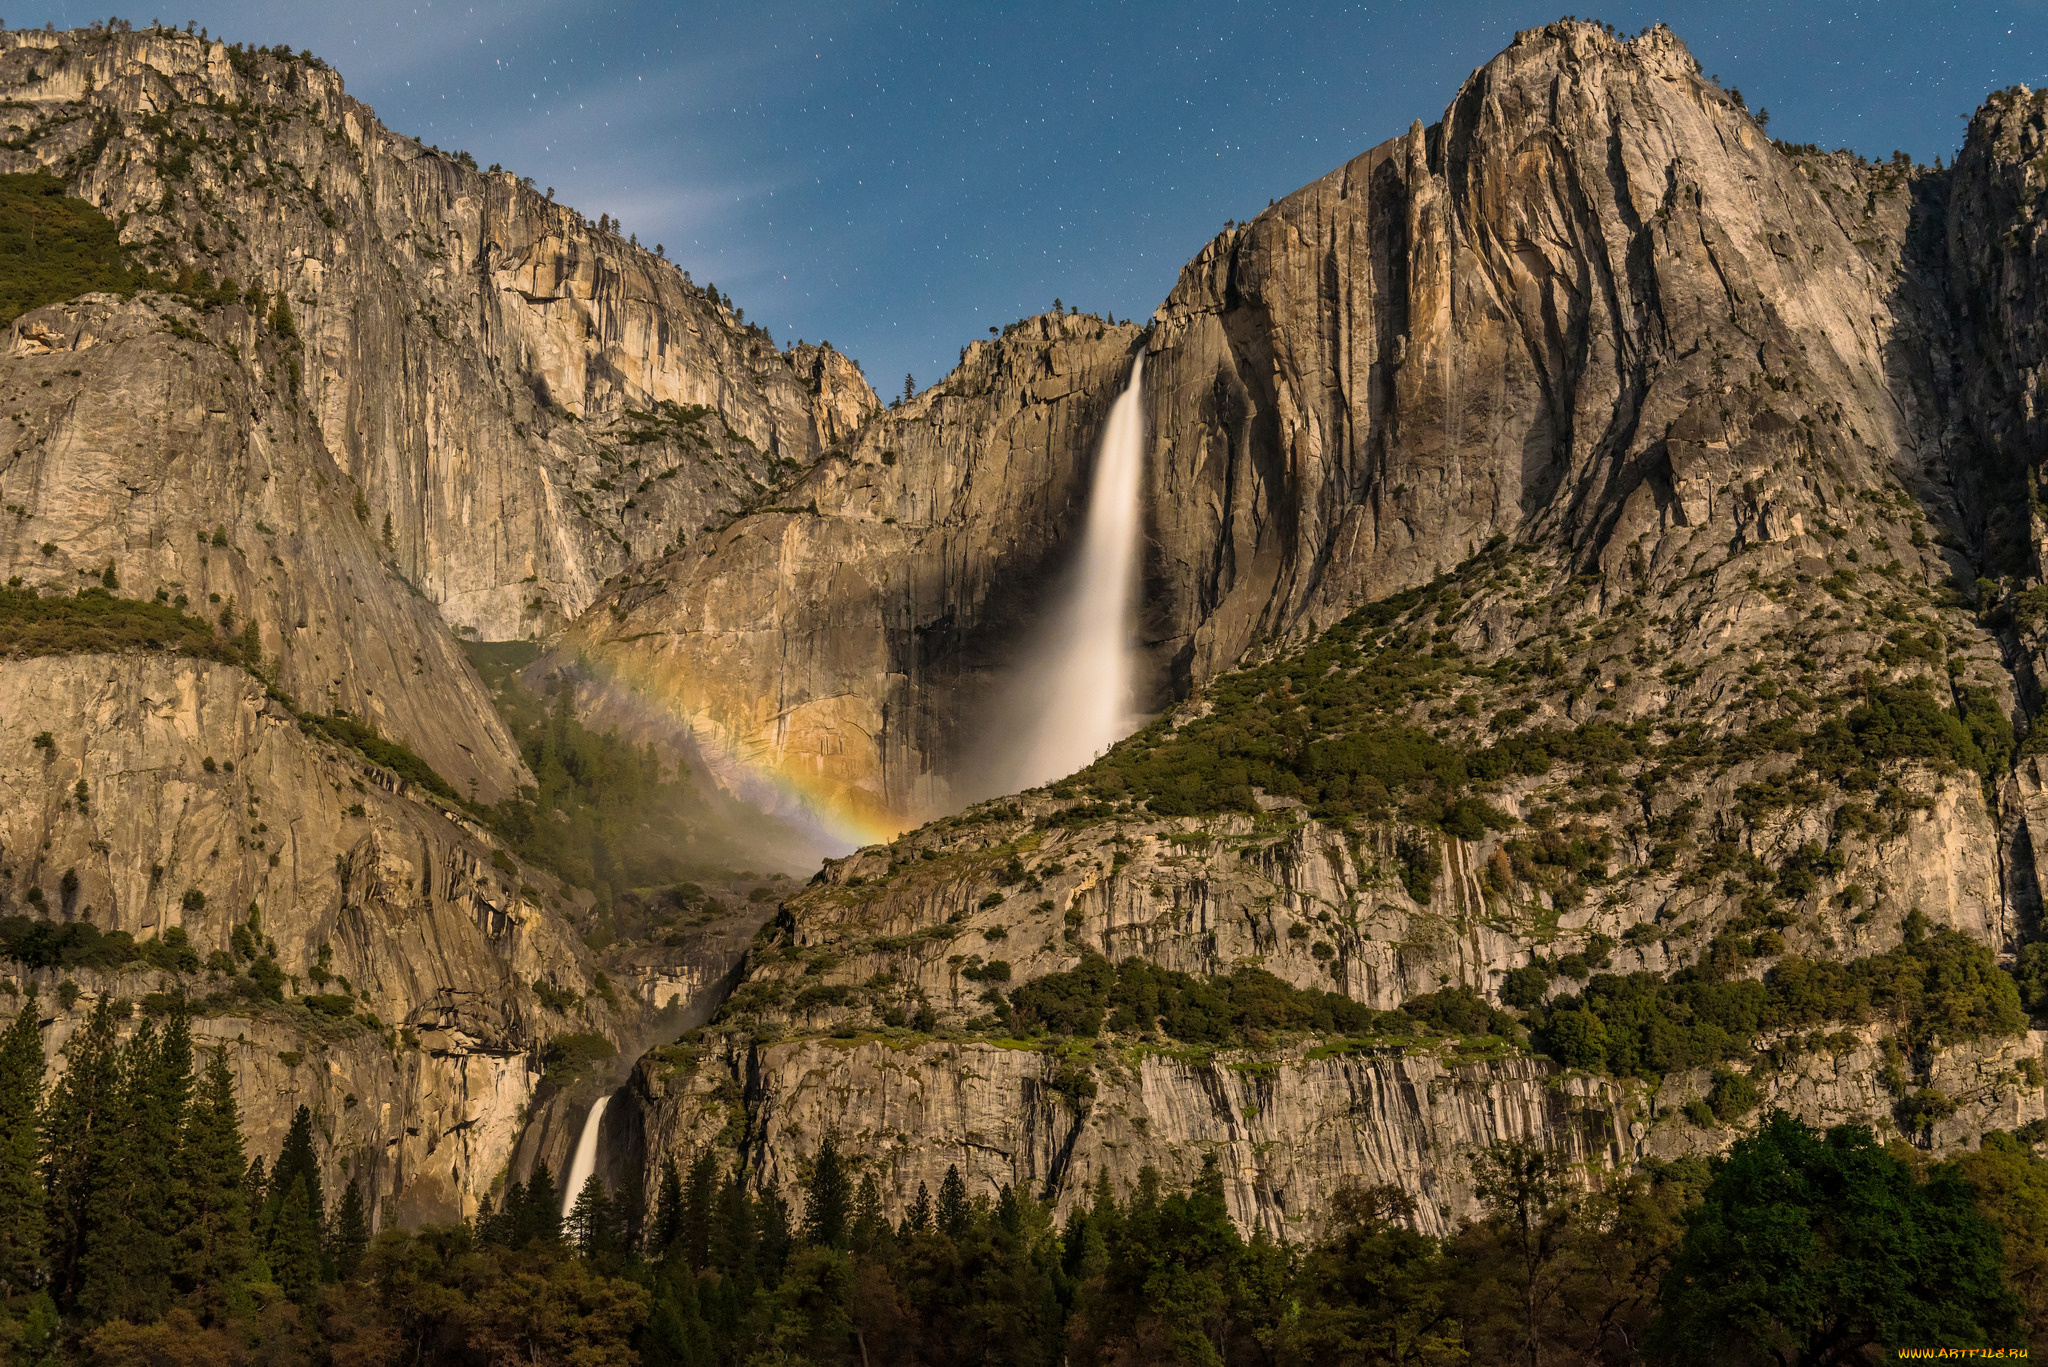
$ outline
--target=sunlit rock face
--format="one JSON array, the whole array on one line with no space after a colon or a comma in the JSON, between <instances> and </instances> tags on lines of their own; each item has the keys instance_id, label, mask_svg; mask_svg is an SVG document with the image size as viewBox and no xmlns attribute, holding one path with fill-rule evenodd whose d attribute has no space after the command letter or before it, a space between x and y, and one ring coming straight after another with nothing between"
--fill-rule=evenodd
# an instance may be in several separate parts
<instances>
[{"instance_id":1,"label":"sunlit rock face","mask_svg":"<svg viewBox=\"0 0 2048 1367\"><path fill-rule=\"evenodd\" d=\"M298 1103L321 1113L322 1157L363 1175L379 1218L452 1220L504 1180L529 1121L588 1104L542 1084L542 1050L556 1034L600 1034L631 1055L652 1030L657 1007L716 987L743 946L639 956L606 996L574 922L589 900L514 858L457 804L407 784L296 719L342 710L420 755L461 798L489 804L534 781L453 635L522 639L554 631L588 607L606 580L766 500L879 407L853 361L823 344L785 350L661 256L506 172L488 172L387 129L324 66L170 32L0 33L0 173L45 171L105 214L163 289L82 296L27 312L0 332L0 579L46 595L89 587L180 606L260 655L262 676L231 665L61 643L75 653L0 659L0 913L80 919L145 940L182 930L202 962L256 918L286 980L283 1003L232 995L249 959L185 976L182 991L230 995L204 1007L194 1034L230 1046L253 1152L273 1153ZM182 987L169 971L29 971L9 961L0 972L17 987L35 976L54 1013L53 1051L103 990L130 1002ZM62 977L88 995L55 1012ZM298 993L333 999L310 1015Z\"/></svg>"},{"instance_id":2,"label":"sunlit rock face","mask_svg":"<svg viewBox=\"0 0 2048 1367\"><path fill-rule=\"evenodd\" d=\"M1636 556L1660 572L1731 536L1785 543L1839 512L1838 497L1922 462L1928 424L1894 397L1925 373L1898 272L1914 191L1887 169L1785 155L1664 29L1624 42L1590 24L1566 24L1527 34L1470 78L1436 126L1417 125L1218 237L1190 263L1148 327L1145 633L1157 699L1232 666L1257 645L1304 638L1367 599L1429 579L1497 536L1539 542L1574 564L1606 569ZM602 644L749 763L815 776L832 801L907 818L944 810L969 762L959 729L990 663L1045 603L1010 587L1040 583L1075 540L1088 462L1125 368L1131 334L1071 318L1035 320L998 342L974 343L952 377L868 429L846 460L825 463L791 499L802 511L763 513L671 559L653 583L621 585L577 630L578 645ZM1790 478L1786 453L1809 437L1825 448L1835 484Z\"/></svg>"},{"instance_id":3,"label":"sunlit rock face","mask_svg":"<svg viewBox=\"0 0 2048 1367\"><path fill-rule=\"evenodd\" d=\"M845 844L859 844L955 806L999 688L1064 567L1068 539L1085 517L1091 451L1109 407L1128 376L1139 329L1079 315L1042 315L1012 326L1003 337L969 344L960 367L937 386L868 422L848 446L822 461L767 509L743 518L621 581L570 631L563 656L579 655L598 670L589 698L594 711L657 742L681 718L727 781L773 805L819 813Z\"/></svg>"},{"instance_id":4,"label":"sunlit rock face","mask_svg":"<svg viewBox=\"0 0 2048 1367\"><path fill-rule=\"evenodd\" d=\"M1474 755L1518 735L1643 736L1612 751L1495 770L1482 787L1503 823L1458 831L1394 802L1326 817L1280 791L1218 816L1118 807L1116 783L993 803L854 853L785 905L726 1008L729 1031L696 1057L648 1061L630 1089L647 1152L721 1141L762 1183L788 1189L827 1128L897 1209L954 1164L983 1192L1007 1183L1071 1204L1099 1170L1124 1181L1146 1161L1186 1180L1214 1154L1241 1222L1302 1231L1338 1179L1402 1185L1436 1229L1471 1211L1470 1151L1495 1139L1531 1137L1595 1165L1726 1146L1740 1128L1684 1118L1713 1083L1706 1066L1610 1084L1522 1057L1474 1057L1447 1043L1317 1050L1246 1037L1200 1062L1139 1023L1079 1057L1017 1046L992 1025L1005 995L1103 955L1209 978L1250 967L1381 1008L1456 986L1498 1003L1509 972L1561 956L1589 972L1666 974L1720 955L1710 971L1759 978L1788 957L1840 961L1893 951L1920 924L2008 955L2038 925L2041 759L2001 737L2037 709L2043 625L2038 494L2040 96L2006 91L1987 103L1955 168L1941 171L1779 146L1660 28L1628 41L1587 23L1529 32L1465 83L1440 122L1385 143L1215 239L1188 267L1144 333L1148 449L1145 638L1177 728L1229 705L1221 673L1288 654L1362 605L1451 573L1445 587L1373 622L1365 658L1334 656L1333 675L1407 651L1415 685L1387 687L1381 721ZM1001 597L882 595L880 557L849 594L823 573L758 622L777 649L755 686L862 711L860 736L826 725L805 740L851 786L939 803L954 745L891 746L958 726L960 693L931 686L1011 619ZM1747 1059L1764 1105L1899 1132L1882 1024L1873 1019L1815 1046L1773 1034ZM671 584L617 595L628 620L591 636L682 663L710 657L685 623L767 545L814 544L858 520L824 497L812 523L744 521ZM1801 738L1887 688L1911 688L1999 753L1976 771L1929 753L1875 759L1885 794L1817 774ZM1914 1136L1940 1150L2044 1115L2034 1031L1928 1052L1909 1080L1957 1106ZM1071 547L1080 481L1123 367L1102 356L1072 436L1044 458L1066 499L1015 501L1019 538L947 542L984 585L1041 574L1047 546ZM1315 710L1321 663L1291 672L1236 724L1291 755L1358 723ZM913 406L868 429L881 450L966 426L984 350L971 350L946 409ZM884 686L811 669L808 648L882 661L885 626L937 648ZM877 509L914 495L918 469L871 463L861 477ZM1540 862L1575 839L1592 881ZM979 489L987 466L966 460L954 484Z\"/></svg>"}]
</instances>

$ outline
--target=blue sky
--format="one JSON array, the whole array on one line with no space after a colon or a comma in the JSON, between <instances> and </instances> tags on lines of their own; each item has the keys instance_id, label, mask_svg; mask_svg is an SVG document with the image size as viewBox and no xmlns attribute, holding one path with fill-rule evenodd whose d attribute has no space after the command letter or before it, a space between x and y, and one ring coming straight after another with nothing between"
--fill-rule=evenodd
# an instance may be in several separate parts
<instances>
[{"instance_id":1,"label":"blue sky","mask_svg":"<svg viewBox=\"0 0 2048 1367\"><path fill-rule=\"evenodd\" d=\"M1420 119L1435 122L1463 78L1525 29L1561 16L1551 5L1490 0L1432 4L980 3L969 0L774 0L718 5L512 0L497 4L364 0L318 5L189 0L178 10L124 13L134 23L199 21L216 37L313 49L392 127L521 172L593 217L604 212L725 292L782 341L827 339L859 360L885 396L911 372L922 386L938 379L972 336L1060 300L1123 317L1149 315L1188 258L1229 219L1240 219ZM1662 18L1714 74L1772 112L1774 135L1883 156L1901 147L1923 161L1953 156L1969 113L1992 88L2048 83L2048 0L1712 3L1608 4L1596 16L1631 32ZM75 25L116 12L101 2L0 5L9 25Z\"/></svg>"}]
</instances>

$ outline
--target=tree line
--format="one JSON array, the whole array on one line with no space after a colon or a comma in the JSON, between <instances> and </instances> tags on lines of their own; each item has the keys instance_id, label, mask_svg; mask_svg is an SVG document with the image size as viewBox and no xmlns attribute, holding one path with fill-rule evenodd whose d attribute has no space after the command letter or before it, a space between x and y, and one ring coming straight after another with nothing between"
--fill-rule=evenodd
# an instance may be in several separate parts
<instances>
[{"instance_id":1,"label":"tree line","mask_svg":"<svg viewBox=\"0 0 2048 1367\"><path fill-rule=\"evenodd\" d=\"M1718 1160L1647 1161L1627 1173L1587 1173L1530 1141L1503 1141L1451 1161L1469 1162L1480 1209L1445 1235L1399 1188L1340 1185L1319 1213L1320 1238L1296 1243L1238 1229L1216 1159L1179 1190L1148 1168L1121 1190L1105 1176L1061 1219L1049 1202L1008 1186L973 1195L957 1167L888 1220L877 1176L825 1137L791 1203L709 1152L661 1162L650 1203L591 1176L568 1212L545 1164L459 1225L371 1232L361 1185L349 1180L333 1203L315 1146L316 1118L302 1105L274 1159L248 1158L224 1049L197 1060L185 1016L143 1020L123 1043L121 1011L104 997L66 1046L63 1074L50 1084L33 994L0 1037L0 1351L9 1363L198 1367L202 1364L753 1367L757 1364L1070 1367L1183 1363L1228 1367L1320 1367L1324 1364L1841 1363L1887 1360L1895 1348L2048 1345L2048 1161L2003 1131L1945 1162L1852 1125L1821 1132L1774 1113Z\"/></svg>"}]
</instances>

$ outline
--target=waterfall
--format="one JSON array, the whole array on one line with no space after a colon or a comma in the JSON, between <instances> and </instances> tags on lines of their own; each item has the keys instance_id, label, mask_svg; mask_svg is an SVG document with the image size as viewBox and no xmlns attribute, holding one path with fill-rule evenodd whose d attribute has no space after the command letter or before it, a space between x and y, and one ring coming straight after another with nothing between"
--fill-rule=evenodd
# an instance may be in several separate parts
<instances>
[{"instance_id":1,"label":"waterfall","mask_svg":"<svg viewBox=\"0 0 2048 1367\"><path fill-rule=\"evenodd\" d=\"M566 1177L563 1192L563 1219L568 1217L582 1188L594 1171L601 1120L610 1099L608 1094L598 1098L591 1107L584 1122Z\"/></svg>"},{"instance_id":2,"label":"waterfall","mask_svg":"<svg viewBox=\"0 0 2048 1367\"><path fill-rule=\"evenodd\" d=\"M1080 550L1069 586L1029 655L1013 697L1016 715L1025 719L998 791L1012 791L1037 786L1074 773L1136 728L1135 657L1143 508L1142 488L1145 448L1141 352L1134 360L1129 382L1112 408L1101 440Z\"/></svg>"}]
</instances>

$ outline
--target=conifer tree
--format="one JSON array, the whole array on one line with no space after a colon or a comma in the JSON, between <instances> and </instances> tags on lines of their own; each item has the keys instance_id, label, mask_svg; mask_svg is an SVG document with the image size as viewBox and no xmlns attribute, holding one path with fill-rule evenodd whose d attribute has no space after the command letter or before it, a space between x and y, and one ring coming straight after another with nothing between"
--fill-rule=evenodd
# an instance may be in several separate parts
<instances>
[{"instance_id":1,"label":"conifer tree","mask_svg":"<svg viewBox=\"0 0 2048 1367\"><path fill-rule=\"evenodd\" d=\"M586 1257L616 1252L618 1245L616 1211L601 1179L594 1171L587 1179L577 1197L568 1219L568 1231Z\"/></svg>"},{"instance_id":2,"label":"conifer tree","mask_svg":"<svg viewBox=\"0 0 2048 1367\"><path fill-rule=\"evenodd\" d=\"M175 1187L180 1144L191 1088L190 1032L181 1010L160 1032L146 1019L122 1053L121 1125L101 1150L103 1173L88 1204L89 1234L83 1260L79 1306L90 1318L150 1323L167 1311L171 1299L178 1217Z\"/></svg>"},{"instance_id":3,"label":"conifer tree","mask_svg":"<svg viewBox=\"0 0 2048 1367\"><path fill-rule=\"evenodd\" d=\"M528 1182L519 1235L514 1244L522 1246L529 1242L558 1243L561 1237L561 1203L548 1165L544 1161L537 1164Z\"/></svg>"},{"instance_id":4,"label":"conifer tree","mask_svg":"<svg viewBox=\"0 0 2048 1367\"><path fill-rule=\"evenodd\" d=\"M294 1302L306 1304L320 1283L324 1261L319 1225L313 1214L313 1201L305 1175L294 1176L278 1207L270 1229L266 1251L269 1267L276 1282ZM279 1172L285 1167L280 1159ZM273 1189L279 1184L274 1176Z\"/></svg>"},{"instance_id":5,"label":"conifer tree","mask_svg":"<svg viewBox=\"0 0 2048 1367\"><path fill-rule=\"evenodd\" d=\"M772 1285L780 1280L792 1241L789 1204L777 1193L769 1190L756 1201L757 1253L757 1270L764 1281Z\"/></svg>"},{"instance_id":6,"label":"conifer tree","mask_svg":"<svg viewBox=\"0 0 2048 1367\"><path fill-rule=\"evenodd\" d=\"M886 1240L890 1231L883 1213L879 1188L875 1175L871 1172L863 1175L853 1204L850 1233L852 1250L860 1254L870 1254Z\"/></svg>"},{"instance_id":7,"label":"conifer tree","mask_svg":"<svg viewBox=\"0 0 2048 1367\"><path fill-rule=\"evenodd\" d=\"M352 1178L347 1185L333 1227L330 1251L330 1261L337 1279L347 1281L355 1276L368 1246L370 1234L367 1215L358 1181Z\"/></svg>"},{"instance_id":8,"label":"conifer tree","mask_svg":"<svg viewBox=\"0 0 2048 1367\"><path fill-rule=\"evenodd\" d=\"M634 1181L629 1183L613 1197L613 1209L619 1252L636 1252L641 1249L646 1236L647 1214L644 1190L640 1182Z\"/></svg>"},{"instance_id":9,"label":"conifer tree","mask_svg":"<svg viewBox=\"0 0 2048 1367\"><path fill-rule=\"evenodd\" d=\"M489 1230L484 1234L487 1242L508 1247L516 1246L521 1240L526 1199L524 1184L514 1179L508 1187L498 1213L491 1221Z\"/></svg>"},{"instance_id":10,"label":"conifer tree","mask_svg":"<svg viewBox=\"0 0 2048 1367\"><path fill-rule=\"evenodd\" d=\"M949 1237L958 1238L967 1231L971 1217L971 1207L967 1198L965 1186L956 1165L949 1165L948 1171L942 1182L937 1204L936 1219L939 1230Z\"/></svg>"},{"instance_id":11,"label":"conifer tree","mask_svg":"<svg viewBox=\"0 0 2048 1367\"><path fill-rule=\"evenodd\" d=\"M807 1186L804 1231L807 1241L816 1247L843 1248L847 1240L850 1199L847 1174L838 1153L835 1136L827 1134L814 1161L812 1176Z\"/></svg>"},{"instance_id":12,"label":"conifer tree","mask_svg":"<svg viewBox=\"0 0 2048 1367\"><path fill-rule=\"evenodd\" d=\"M45 1187L47 1194L50 1289L60 1305L69 1306L77 1295L89 1231L88 1211L105 1165L100 1152L116 1129L108 1114L122 1103L115 1020L110 1000L102 994L83 1029L66 1044L67 1067L44 1110L42 1124Z\"/></svg>"},{"instance_id":13,"label":"conifer tree","mask_svg":"<svg viewBox=\"0 0 2048 1367\"><path fill-rule=\"evenodd\" d=\"M666 1253L681 1235L684 1210L683 1186L677 1164L672 1155L664 1158L657 1192L652 1228L651 1255L658 1258Z\"/></svg>"},{"instance_id":14,"label":"conifer tree","mask_svg":"<svg viewBox=\"0 0 2048 1367\"><path fill-rule=\"evenodd\" d=\"M693 1161L683 1199L680 1235L686 1257L691 1267L701 1269L708 1265L711 1256L712 1232L718 1200L718 1164L712 1153L706 1150Z\"/></svg>"},{"instance_id":15,"label":"conifer tree","mask_svg":"<svg viewBox=\"0 0 2048 1367\"><path fill-rule=\"evenodd\" d=\"M266 1207L269 1185L264 1160L260 1154L252 1158L243 1182L246 1202L251 1215L252 1228L260 1233L262 1213Z\"/></svg>"},{"instance_id":16,"label":"conifer tree","mask_svg":"<svg viewBox=\"0 0 2048 1367\"><path fill-rule=\"evenodd\" d=\"M278 1157L270 1172L262 1226L267 1231L274 1225L293 1184L303 1179L306 1185L308 1210L317 1234L323 1229L325 1217L324 1199L318 1161L313 1148L311 1115L308 1107L302 1104L298 1107Z\"/></svg>"},{"instance_id":17,"label":"conifer tree","mask_svg":"<svg viewBox=\"0 0 2048 1367\"><path fill-rule=\"evenodd\" d=\"M37 1019L39 1002L32 984L20 1010L0 1042L0 1296L19 1293L41 1283L45 1252L45 1192L39 1166L37 1120L45 1074L45 1061Z\"/></svg>"},{"instance_id":18,"label":"conifer tree","mask_svg":"<svg viewBox=\"0 0 2048 1367\"><path fill-rule=\"evenodd\" d=\"M493 1237L495 1221L498 1217L494 1214L493 1203L487 1192L480 1200L473 1224L475 1237L478 1243L486 1244L496 1242Z\"/></svg>"},{"instance_id":19,"label":"conifer tree","mask_svg":"<svg viewBox=\"0 0 2048 1367\"><path fill-rule=\"evenodd\" d=\"M175 1185L177 1208L176 1287L206 1307L217 1306L230 1287L247 1274L252 1254L248 1174L261 1172L260 1157L245 1170L238 1108L224 1047L215 1048L187 1115Z\"/></svg>"},{"instance_id":20,"label":"conifer tree","mask_svg":"<svg viewBox=\"0 0 2048 1367\"><path fill-rule=\"evenodd\" d=\"M928 1232L932 1225L932 1203L926 1183L920 1181L917 1192L903 1219L903 1237L908 1238L910 1234Z\"/></svg>"},{"instance_id":21,"label":"conifer tree","mask_svg":"<svg viewBox=\"0 0 2048 1367\"><path fill-rule=\"evenodd\" d=\"M754 1204L748 1197L736 1170L722 1186L709 1241L710 1263L745 1289L753 1286L757 1268L757 1239Z\"/></svg>"}]
</instances>

